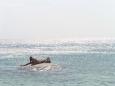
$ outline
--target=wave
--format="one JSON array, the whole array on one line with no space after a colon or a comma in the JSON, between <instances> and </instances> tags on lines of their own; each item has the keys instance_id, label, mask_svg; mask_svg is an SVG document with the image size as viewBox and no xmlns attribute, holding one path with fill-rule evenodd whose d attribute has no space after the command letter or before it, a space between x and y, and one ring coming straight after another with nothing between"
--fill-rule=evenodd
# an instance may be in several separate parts
<instances>
[{"instance_id":1,"label":"wave","mask_svg":"<svg viewBox=\"0 0 115 86\"><path fill-rule=\"evenodd\" d=\"M42 54L60 54L64 53L62 54L75 53L110 53L114 54L115 52L114 53L115 49L115 40L92 40L94 41L90 40L86 40L84 41L80 41L74 42L76 41L62 42L46 43L39 43L41 42L36 43L32 42L33 43L17 42L0 42L0 54L8 54L23 53L33 53L37 54L35 53Z\"/></svg>"}]
</instances>

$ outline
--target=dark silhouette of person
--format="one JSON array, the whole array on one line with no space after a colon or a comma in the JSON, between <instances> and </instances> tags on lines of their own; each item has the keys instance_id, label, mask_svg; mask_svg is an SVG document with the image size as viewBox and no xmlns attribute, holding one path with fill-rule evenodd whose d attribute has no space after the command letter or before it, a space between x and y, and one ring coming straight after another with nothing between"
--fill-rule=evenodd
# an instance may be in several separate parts
<instances>
[{"instance_id":1,"label":"dark silhouette of person","mask_svg":"<svg viewBox=\"0 0 115 86\"><path fill-rule=\"evenodd\" d=\"M51 63L51 61L49 57L48 57L44 60L38 60L34 58L31 56L30 56L29 60L30 58L30 62L24 65L20 65L22 66L26 66L30 64L33 65L44 63Z\"/></svg>"}]
</instances>

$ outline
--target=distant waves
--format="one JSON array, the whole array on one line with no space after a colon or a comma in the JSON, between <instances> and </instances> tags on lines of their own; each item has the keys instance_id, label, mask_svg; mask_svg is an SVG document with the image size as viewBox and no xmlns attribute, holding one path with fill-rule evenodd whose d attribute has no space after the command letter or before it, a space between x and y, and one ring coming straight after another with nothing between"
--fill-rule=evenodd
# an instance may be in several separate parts
<instances>
[{"instance_id":1,"label":"distant waves","mask_svg":"<svg viewBox=\"0 0 115 86\"><path fill-rule=\"evenodd\" d=\"M5 42L0 42L0 54L4 55L5 54L17 54L26 53L37 54L35 53L40 54L70 54L74 53L72 54L83 53L97 53L110 54L108 53L114 54L115 52L114 53L115 49L115 42L114 40L108 41L92 41L88 40L90 41L73 42L62 42L46 43L32 43L34 42L30 43L17 42L13 41L15 42L9 42L5 41L7 42L3 41Z\"/></svg>"}]
</instances>

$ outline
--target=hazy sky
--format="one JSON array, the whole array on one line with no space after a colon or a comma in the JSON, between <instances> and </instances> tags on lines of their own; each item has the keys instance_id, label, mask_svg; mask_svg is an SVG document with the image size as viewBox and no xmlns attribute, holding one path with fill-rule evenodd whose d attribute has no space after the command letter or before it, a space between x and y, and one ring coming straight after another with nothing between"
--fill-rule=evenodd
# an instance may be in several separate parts
<instances>
[{"instance_id":1,"label":"hazy sky","mask_svg":"<svg viewBox=\"0 0 115 86\"><path fill-rule=\"evenodd\" d=\"M0 0L0 39L28 39L47 40L66 39L75 39L79 38L96 37L115 37L115 0Z\"/></svg>"}]
</instances>

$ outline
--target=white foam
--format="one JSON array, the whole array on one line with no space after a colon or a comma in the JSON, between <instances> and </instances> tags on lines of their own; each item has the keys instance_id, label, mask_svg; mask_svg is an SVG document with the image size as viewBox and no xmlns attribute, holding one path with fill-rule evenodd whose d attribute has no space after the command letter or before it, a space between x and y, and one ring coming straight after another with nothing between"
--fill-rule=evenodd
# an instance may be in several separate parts
<instances>
[{"instance_id":1,"label":"white foam","mask_svg":"<svg viewBox=\"0 0 115 86\"><path fill-rule=\"evenodd\" d=\"M60 70L61 68L59 65L50 63L44 63L35 65L31 66L32 65L25 66L23 66L19 67L23 70L34 71L49 71Z\"/></svg>"}]
</instances>

